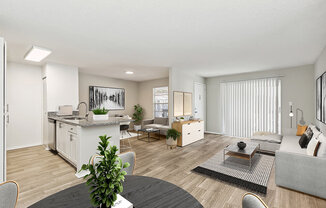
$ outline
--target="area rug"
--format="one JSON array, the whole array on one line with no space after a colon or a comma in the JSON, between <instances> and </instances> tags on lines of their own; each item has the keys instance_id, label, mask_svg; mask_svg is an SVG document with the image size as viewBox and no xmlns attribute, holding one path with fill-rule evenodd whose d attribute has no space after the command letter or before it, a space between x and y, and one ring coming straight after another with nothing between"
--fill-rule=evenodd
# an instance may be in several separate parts
<instances>
[{"instance_id":1,"label":"area rug","mask_svg":"<svg viewBox=\"0 0 326 208\"><path fill-rule=\"evenodd\" d=\"M221 151L200 165L196 167L193 171L233 184L238 186L243 187L252 191L259 192L265 194L267 193L267 186L271 171L273 166L274 160L273 156L264 155L256 153L252 161L252 166L249 170L249 161L242 159L235 158L226 156L225 164L223 161L223 151Z\"/></svg>"},{"instance_id":2,"label":"area rug","mask_svg":"<svg viewBox=\"0 0 326 208\"><path fill-rule=\"evenodd\" d=\"M127 139L135 137L137 137L137 133L130 132L129 131L130 135L128 133L124 133L122 134L124 135L120 134L120 140Z\"/></svg>"}]
</instances>

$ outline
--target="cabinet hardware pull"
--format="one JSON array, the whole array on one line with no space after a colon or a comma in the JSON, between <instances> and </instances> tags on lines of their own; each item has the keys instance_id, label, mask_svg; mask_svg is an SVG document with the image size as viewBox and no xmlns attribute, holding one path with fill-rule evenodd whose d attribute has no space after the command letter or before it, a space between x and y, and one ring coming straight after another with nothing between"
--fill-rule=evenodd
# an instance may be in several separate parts
<instances>
[{"instance_id":1,"label":"cabinet hardware pull","mask_svg":"<svg viewBox=\"0 0 326 208\"><path fill-rule=\"evenodd\" d=\"M202 130L197 130L200 131Z\"/></svg>"},{"instance_id":2,"label":"cabinet hardware pull","mask_svg":"<svg viewBox=\"0 0 326 208\"><path fill-rule=\"evenodd\" d=\"M187 124L190 125L190 123Z\"/></svg>"},{"instance_id":3,"label":"cabinet hardware pull","mask_svg":"<svg viewBox=\"0 0 326 208\"><path fill-rule=\"evenodd\" d=\"M190 135L190 133L187 134Z\"/></svg>"}]
</instances>

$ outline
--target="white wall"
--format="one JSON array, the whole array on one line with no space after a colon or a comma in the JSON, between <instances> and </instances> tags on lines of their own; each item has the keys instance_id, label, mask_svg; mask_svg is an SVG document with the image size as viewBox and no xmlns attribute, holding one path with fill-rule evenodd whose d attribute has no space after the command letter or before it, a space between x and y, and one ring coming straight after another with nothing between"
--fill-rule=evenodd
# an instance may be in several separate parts
<instances>
[{"instance_id":1,"label":"white wall","mask_svg":"<svg viewBox=\"0 0 326 208\"><path fill-rule=\"evenodd\" d=\"M137 82L118 79L110 78L102 76L99 76L82 73L79 73L79 98L80 102L86 102L89 106L89 86L100 86L107 87L124 88L125 90L125 104L125 110L114 110L109 112L109 116L114 116L116 114L127 114L132 117L133 111L134 113L133 106L138 103L138 84Z\"/></svg>"},{"instance_id":2,"label":"white wall","mask_svg":"<svg viewBox=\"0 0 326 208\"><path fill-rule=\"evenodd\" d=\"M169 80L168 78L164 78L162 79L157 79L148 81L140 82L139 84L139 88L138 92L139 92L138 96L138 100L139 104L143 107L144 111L144 119L150 119L154 117L153 114L153 88L169 86Z\"/></svg>"},{"instance_id":3,"label":"white wall","mask_svg":"<svg viewBox=\"0 0 326 208\"><path fill-rule=\"evenodd\" d=\"M192 73L190 73L185 70L175 69L175 68L169 70L169 115L170 125L173 121L173 92L176 91L189 92L193 94L194 92L194 83L196 82L205 84L205 78L196 75ZM192 96L193 99L192 104L192 108L193 108L192 112L194 115L194 96ZM206 113L206 108L205 111Z\"/></svg>"},{"instance_id":4,"label":"white wall","mask_svg":"<svg viewBox=\"0 0 326 208\"><path fill-rule=\"evenodd\" d=\"M227 81L232 81L253 79L265 77L281 76L282 88L281 92L282 118L281 120L282 124L282 130L285 128L290 128L289 107L289 101L293 102L293 106L294 114L297 107L304 111L304 119L308 124L314 121L314 80L313 65L305 65L307 66L294 67L282 69L257 72L215 77L206 79L207 87L207 131L219 133L221 132L221 117L219 104L220 82ZM296 117L293 117L293 128L296 128Z\"/></svg>"},{"instance_id":5,"label":"white wall","mask_svg":"<svg viewBox=\"0 0 326 208\"><path fill-rule=\"evenodd\" d=\"M316 101L316 88L315 90L316 84L315 86L316 79L326 71L326 48L324 48L324 49L318 58L314 66L314 93L313 91L314 97L314 101ZM326 126L325 124L321 122L316 119L316 102L314 102L314 112L315 124L320 128L322 132L326 133Z\"/></svg>"},{"instance_id":6,"label":"white wall","mask_svg":"<svg viewBox=\"0 0 326 208\"><path fill-rule=\"evenodd\" d=\"M9 105L10 122L7 128L7 149L12 149L37 145L41 145L42 143L41 131L42 127L42 90L41 67L14 63L9 63L7 69L7 102Z\"/></svg>"},{"instance_id":7,"label":"white wall","mask_svg":"<svg viewBox=\"0 0 326 208\"><path fill-rule=\"evenodd\" d=\"M47 77L46 81L47 85L47 111L58 111L58 107L61 105L71 105L75 108L77 107L79 100L79 92L78 71L78 67L51 63L47 64L43 67L43 73Z\"/></svg>"}]
</instances>

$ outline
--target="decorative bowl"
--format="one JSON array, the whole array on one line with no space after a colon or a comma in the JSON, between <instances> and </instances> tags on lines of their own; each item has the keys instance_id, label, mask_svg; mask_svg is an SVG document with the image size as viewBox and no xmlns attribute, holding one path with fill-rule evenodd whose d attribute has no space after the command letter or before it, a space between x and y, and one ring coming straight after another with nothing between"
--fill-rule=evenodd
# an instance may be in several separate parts
<instances>
[{"instance_id":1,"label":"decorative bowl","mask_svg":"<svg viewBox=\"0 0 326 208\"><path fill-rule=\"evenodd\" d=\"M246 147L246 143L242 141L241 141L237 143L238 148L241 150L242 150Z\"/></svg>"}]
</instances>

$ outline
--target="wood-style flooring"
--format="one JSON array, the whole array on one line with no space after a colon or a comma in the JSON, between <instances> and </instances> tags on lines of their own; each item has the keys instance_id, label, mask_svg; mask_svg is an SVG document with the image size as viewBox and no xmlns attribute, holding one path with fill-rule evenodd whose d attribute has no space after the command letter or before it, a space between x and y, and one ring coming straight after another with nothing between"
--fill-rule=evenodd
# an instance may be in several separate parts
<instances>
[{"instance_id":1,"label":"wood-style flooring","mask_svg":"<svg viewBox=\"0 0 326 208\"><path fill-rule=\"evenodd\" d=\"M130 139L132 147L132 151L136 152L136 162L135 175L149 176L165 180L175 184L189 192L206 207L216 208L221 207L235 208L241 207L241 202L243 194L247 191L230 184L192 172L191 170L211 157L219 151L221 151L226 144L236 142L236 139L218 135L206 134L204 139L188 146L171 150L166 148L164 137L159 141L155 141L151 143L140 141L135 138ZM49 151L47 151L41 146L26 148L8 151L7 160L7 179L17 181L20 186L20 191L18 203L18 207L26 207L40 200L45 197L72 186L83 182L83 179L77 179L74 174L76 170L59 156ZM316 208L326 207L326 200L318 198L294 191L275 186L275 171L273 167L268 186L268 191L266 196L260 195L270 207L291 208Z\"/></svg>"}]
</instances>

